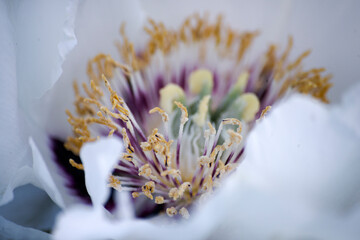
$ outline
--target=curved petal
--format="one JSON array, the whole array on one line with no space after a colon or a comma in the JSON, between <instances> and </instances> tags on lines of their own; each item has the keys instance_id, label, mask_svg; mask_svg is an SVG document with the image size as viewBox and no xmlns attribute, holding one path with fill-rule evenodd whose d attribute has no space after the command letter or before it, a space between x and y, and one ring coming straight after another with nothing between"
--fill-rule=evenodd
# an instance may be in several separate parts
<instances>
[{"instance_id":1,"label":"curved petal","mask_svg":"<svg viewBox=\"0 0 360 240\"><path fill-rule=\"evenodd\" d=\"M31 106L31 100L41 97L58 79L62 72L62 65L65 57L76 44L76 39L73 32L73 20L75 7L76 5L74 1L56 1L51 3L44 1L13 1L9 3L9 14L13 26L14 40L17 46L16 55L16 66L17 80L19 84L19 93L21 97L20 102L23 107L27 108Z\"/></svg>"},{"instance_id":2,"label":"curved petal","mask_svg":"<svg viewBox=\"0 0 360 240\"><path fill-rule=\"evenodd\" d=\"M360 106L360 94L359 96L360 88L360 83L358 83L354 86L352 86L342 98L341 104L339 105L334 106L333 111L334 118L338 119L341 122L357 135L360 136L360 108L358 107L353 107L356 106Z\"/></svg>"},{"instance_id":3,"label":"curved petal","mask_svg":"<svg viewBox=\"0 0 360 240\"><path fill-rule=\"evenodd\" d=\"M48 194L53 200L55 202L61 207L65 207L64 194L60 194L60 192L55 184L53 177L48 168L38 148L32 138L30 138L29 142L32 149L33 157L33 169L35 177L38 179L38 186L45 190Z\"/></svg>"},{"instance_id":4,"label":"curved petal","mask_svg":"<svg viewBox=\"0 0 360 240\"><path fill-rule=\"evenodd\" d=\"M0 57L0 103L2 113L0 117L0 131L2 135L0 139L0 190L0 206L13 198L12 190L20 185L30 182L32 178L29 168L31 163L29 158L30 152L26 142L27 140L27 133L25 132L23 116L18 106L18 87L16 71L16 50L10 16L7 11L8 7L3 0L0 3L0 28L1 32L0 45L1 52Z\"/></svg>"},{"instance_id":5,"label":"curved petal","mask_svg":"<svg viewBox=\"0 0 360 240\"><path fill-rule=\"evenodd\" d=\"M71 20L72 2L65 1L53 3L31 2L23 1L9 2L1 1L1 16L0 27L2 34L0 45L2 50L0 58L1 78L0 102L4 113L1 118L0 130L5 137L1 137L1 151L0 155L1 163L7 166L1 168L0 204L4 204L13 198L12 190L16 187L30 182L36 184L31 168L31 152L27 140L29 132L27 118L30 111L31 99L41 96L59 77L61 73L61 65L66 55L75 43L71 28Z\"/></svg>"},{"instance_id":6,"label":"curved petal","mask_svg":"<svg viewBox=\"0 0 360 240\"><path fill-rule=\"evenodd\" d=\"M50 239L50 235L49 234L32 228L28 228L20 226L7 220L1 216L0 217L0 238L3 239L22 240L20 239L39 240L45 240Z\"/></svg>"},{"instance_id":7,"label":"curved petal","mask_svg":"<svg viewBox=\"0 0 360 240\"><path fill-rule=\"evenodd\" d=\"M14 194L15 196L13 201L5 205L0 207L0 215L8 220L25 227L29 227L37 229L49 231L53 227L55 220L56 215L60 209L51 200L45 192L31 185L26 185L15 189Z\"/></svg>"},{"instance_id":8,"label":"curved petal","mask_svg":"<svg viewBox=\"0 0 360 240\"><path fill-rule=\"evenodd\" d=\"M197 222L216 216L223 220L212 220L215 224L221 222L211 234L213 239L230 237L235 235L241 237L267 239L276 236L282 238L312 238L327 239L332 237L339 238L355 239L360 233L355 223L360 220L359 198L360 170L360 152L357 148L360 144L360 138L342 123L334 120L333 111L327 106L303 96L295 96L274 109L270 116L259 124L249 136L246 158L237 171L226 183L223 190L199 212ZM358 108L352 104L352 109Z\"/></svg>"},{"instance_id":9,"label":"curved petal","mask_svg":"<svg viewBox=\"0 0 360 240\"><path fill-rule=\"evenodd\" d=\"M116 138L104 138L92 143L87 143L81 148L80 155L82 161L84 166L85 176L85 182L90 196L92 200L94 206L102 206L107 199L110 192L110 190L107 185L109 177L112 172L114 165L119 161L120 153L124 152L124 147L121 141Z\"/></svg>"},{"instance_id":10,"label":"curved petal","mask_svg":"<svg viewBox=\"0 0 360 240\"><path fill-rule=\"evenodd\" d=\"M78 206L60 215L54 230L54 239L72 239L77 240L84 239L160 239L170 235L158 230L159 227L144 220L140 220L117 222L111 221L106 215L102 208L93 208L82 206ZM169 234L170 232L164 228L160 228ZM69 229L77 229L77 231L69 231Z\"/></svg>"}]
</instances>

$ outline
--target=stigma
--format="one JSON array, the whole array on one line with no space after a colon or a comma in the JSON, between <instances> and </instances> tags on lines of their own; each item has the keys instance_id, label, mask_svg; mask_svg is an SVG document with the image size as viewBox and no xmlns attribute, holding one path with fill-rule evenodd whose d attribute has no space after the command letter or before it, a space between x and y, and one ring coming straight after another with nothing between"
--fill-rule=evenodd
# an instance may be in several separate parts
<instances>
[{"instance_id":1,"label":"stigma","mask_svg":"<svg viewBox=\"0 0 360 240\"><path fill-rule=\"evenodd\" d=\"M125 150L122 154L109 179L108 186L117 191L128 191L135 200L142 199L163 207L163 212L170 217L179 216L189 219L192 203L211 194L219 186L222 179L232 172L242 162L246 137L258 119L263 118L277 100L295 91L313 96L327 103L326 93L331 86L329 75L323 76L325 69L317 68L303 71L301 64L308 51L291 61L289 55L293 43L290 37L287 47L279 54L275 45L270 45L260 59L249 63L251 58L248 51L259 32L239 32L224 26L221 15L213 24L208 19L195 15L186 19L179 29L167 29L163 23L156 23L150 19L145 29L149 37L144 51L136 52L132 44L125 34L124 25L121 29L122 42L117 45L122 59L116 62L110 55L100 53L89 61L87 71L89 81L80 88L75 81L74 85L75 99L73 113L67 110L68 120L73 130L73 135L68 137L64 146L78 156L83 143L95 141L101 136L113 136L121 139ZM68 164L83 172L83 164L67 158ZM144 209L150 205L143 204Z\"/></svg>"}]
</instances>

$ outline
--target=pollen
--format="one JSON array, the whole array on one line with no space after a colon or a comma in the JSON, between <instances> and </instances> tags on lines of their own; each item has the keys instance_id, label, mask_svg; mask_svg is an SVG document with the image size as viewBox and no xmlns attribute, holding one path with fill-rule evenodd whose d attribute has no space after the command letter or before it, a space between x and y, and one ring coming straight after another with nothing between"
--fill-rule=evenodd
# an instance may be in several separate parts
<instances>
[{"instance_id":1,"label":"pollen","mask_svg":"<svg viewBox=\"0 0 360 240\"><path fill-rule=\"evenodd\" d=\"M189 219L190 215L188 211L185 207L182 207L179 211L179 213L183 218L188 219Z\"/></svg>"},{"instance_id":2,"label":"pollen","mask_svg":"<svg viewBox=\"0 0 360 240\"><path fill-rule=\"evenodd\" d=\"M169 207L171 208L167 208L166 211L167 215L170 217L172 217L177 214L177 211L175 207Z\"/></svg>"},{"instance_id":3,"label":"pollen","mask_svg":"<svg viewBox=\"0 0 360 240\"><path fill-rule=\"evenodd\" d=\"M73 159L69 159L69 163L72 164L70 165L78 169L79 170L84 170L84 168L82 164L76 163Z\"/></svg>"},{"instance_id":4,"label":"pollen","mask_svg":"<svg viewBox=\"0 0 360 240\"><path fill-rule=\"evenodd\" d=\"M164 197L160 196L156 196L158 197L155 197L155 203L158 204L163 204L164 202Z\"/></svg>"}]
</instances>

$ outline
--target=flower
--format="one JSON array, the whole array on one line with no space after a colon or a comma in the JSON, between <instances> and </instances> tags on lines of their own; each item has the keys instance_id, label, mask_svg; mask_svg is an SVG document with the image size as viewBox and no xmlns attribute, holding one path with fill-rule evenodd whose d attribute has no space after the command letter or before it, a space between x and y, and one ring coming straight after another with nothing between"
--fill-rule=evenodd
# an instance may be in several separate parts
<instances>
[{"instance_id":1,"label":"flower","mask_svg":"<svg viewBox=\"0 0 360 240\"><path fill-rule=\"evenodd\" d=\"M216 195L199 208L197 212L187 221L174 224L159 218L144 220L127 217L117 219L109 218L101 209L82 206L74 207L60 215L55 230L55 240L70 237L77 239L99 238L136 239L149 239L167 237L174 239L188 238L193 239L215 239L222 238L231 239L246 238L267 239L275 237L284 238L309 238L326 239L330 237L337 239L356 239L359 233L357 226L360 215L358 204L358 180L359 151L356 149L360 141L359 124L346 122L337 112L340 108L359 115L358 108L349 106L348 101L359 104L359 98L356 94L360 87L358 84L341 104L330 107L303 96L294 96L278 105L254 130L249 137L247 147L249 149L247 157L237 170L224 184ZM124 198L119 198L121 208L118 213L124 212L129 205L124 205ZM292 131L278 127L287 124ZM309 131L318 132L309 139ZM297 128L300 124L305 128ZM351 129L358 129L354 133ZM342 172L348 173L345 177ZM275 143L270 145L269 141Z\"/></svg>"},{"instance_id":2,"label":"flower","mask_svg":"<svg viewBox=\"0 0 360 240\"><path fill-rule=\"evenodd\" d=\"M118 191L129 191L133 196L137 216L144 217L164 211L171 217L179 214L186 218L190 217L188 209L193 202L210 194L223 177L236 168L243 158L244 147L242 139L244 134L250 130L256 118L263 116L277 99L294 90L309 94L327 103L326 94L331 85L329 75L323 75L324 68L301 70L301 62L308 55L309 51L303 53L293 61L287 60L293 43L291 37L285 50L279 54L274 45L270 46L264 55L254 62L246 63L246 55L258 32L238 32L230 27L226 29L220 16L213 22L196 14L186 19L177 31L169 29L162 23L157 23L151 20L145 30L150 36L141 52L137 52L125 34L124 24L121 30L123 40L118 46L124 64L116 61L109 55L100 53L88 62L87 71L89 82L81 84L82 90L74 81L75 101L75 112L66 111L73 133L67 139L65 143L54 136L52 145L56 161L74 180L68 184L78 190L84 180L73 176L85 170L85 181L92 203L112 205L113 199L102 199L99 203L99 193L92 193L89 175L89 171L101 171L101 163L92 164L91 168L86 168L87 156L94 158L95 152L87 153L83 144L96 141L98 137L112 136L122 141L122 151L112 158L102 157L110 164L102 174L106 176L112 170L108 185ZM76 192L89 201L87 192L78 192ZM98 147L96 151L105 151Z\"/></svg>"},{"instance_id":3,"label":"flower","mask_svg":"<svg viewBox=\"0 0 360 240\"><path fill-rule=\"evenodd\" d=\"M44 154L44 151L46 152L46 148L45 151L44 149L46 145L47 144L41 144L41 140L39 140L39 136L34 136L35 140L32 144L33 150L35 154L35 156L39 157L39 155L35 153L37 153L37 152L35 144L39 146L40 147L39 152L43 154ZM55 200L58 199L56 196L57 195L59 197L59 194L56 194L56 191L55 194L55 198L53 193L49 195L52 195ZM62 199L64 202L68 204L72 201ZM52 127L52 131L56 132L56 128L54 131L54 124ZM55 173L56 173L56 170L54 169L52 169L52 172ZM57 181L54 183L58 185L59 188L59 185ZM66 194L60 194L62 196L66 196ZM44 182L51 183L51 181L50 181L46 181ZM46 113L46 111L42 111L42 113ZM54 176L52 176L56 179L58 177ZM47 163L48 168L49 167L49 163ZM49 168L51 169L51 167ZM46 154L45 155L46 157ZM61 197L60 198L61 200Z\"/></svg>"}]
</instances>

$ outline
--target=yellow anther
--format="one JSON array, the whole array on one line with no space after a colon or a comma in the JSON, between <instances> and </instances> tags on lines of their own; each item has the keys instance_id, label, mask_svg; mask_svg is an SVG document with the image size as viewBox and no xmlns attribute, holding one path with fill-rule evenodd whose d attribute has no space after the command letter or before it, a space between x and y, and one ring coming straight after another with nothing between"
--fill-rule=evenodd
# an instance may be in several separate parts
<instances>
[{"instance_id":1,"label":"yellow anther","mask_svg":"<svg viewBox=\"0 0 360 240\"><path fill-rule=\"evenodd\" d=\"M187 219L191 216L190 215L188 211L185 207L183 207L179 210L179 214L184 218Z\"/></svg>"},{"instance_id":2,"label":"yellow anther","mask_svg":"<svg viewBox=\"0 0 360 240\"><path fill-rule=\"evenodd\" d=\"M206 118L208 112L209 102L211 97L209 96L211 95L206 95L208 96L203 97L199 104L198 111L195 115L194 117L194 121L197 125L201 127L202 126L205 124Z\"/></svg>"},{"instance_id":3,"label":"yellow anther","mask_svg":"<svg viewBox=\"0 0 360 240\"><path fill-rule=\"evenodd\" d=\"M234 87L236 89L242 92L243 90L244 92L244 90L247 85L249 77L249 73L247 72L248 71L244 72L240 74Z\"/></svg>"},{"instance_id":4,"label":"yellow anther","mask_svg":"<svg viewBox=\"0 0 360 240\"><path fill-rule=\"evenodd\" d=\"M236 125L238 126L237 131L237 133L241 133L242 129L242 125L241 121L235 118L225 118L227 119L223 119L222 122L225 125Z\"/></svg>"},{"instance_id":5,"label":"yellow anther","mask_svg":"<svg viewBox=\"0 0 360 240\"><path fill-rule=\"evenodd\" d=\"M171 188L168 194L169 197L176 201L178 199L182 197L183 197L184 194L187 188L188 190L191 186L190 182L185 182L178 188Z\"/></svg>"},{"instance_id":6,"label":"yellow anther","mask_svg":"<svg viewBox=\"0 0 360 240\"><path fill-rule=\"evenodd\" d=\"M252 122L250 121L254 120L256 114L259 110L260 108L260 104L259 100L255 94L251 93L244 93L246 94L242 94L239 98L245 102L245 106L242 113L242 119L247 122Z\"/></svg>"},{"instance_id":7,"label":"yellow anther","mask_svg":"<svg viewBox=\"0 0 360 240\"><path fill-rule=\"evenodd\" d=\"M219 177L225 173L225 164L221 161L219 161L218 164L218 168L216 170L215 176L219 176Z\"/></svg>"},{"instance_id":8,"label":"yellow anther","mask_svg":"<svg viewBox=\"0 0 360 240\"><path fill-rule=\"evenodd\" d=\"M165 111L158 107L156 107L152 109L148 112L151 114L157 112L162 116L162 120L165 122L168 122L169 117L168 116L168 115Z\"/></svg>"},{"instance_id":9,"label":"yellow anther","mask_svg":"<svg viewBox=\"0 0 360 240\"><path fill-rule=\"evenodd\" d=\"M186 189L190 189L191 187L191 186L190 182L185 182L179 187L179 191L180 197L182 197L184 193L186 190Z\"/></svg>"},{"instance_id":10,"label":"yellow anther","mask_svg":"<svg viewBox=\"0 0 360 240\"><path fill-rule=\"evenodd\" d=\"M121 132L123 137L123 141L127 152L130 154L134 152L134 149L130 142L130 140L127 134L127 132L125 128L122 128Z\"/></svg>"},{"instance_id":11,"label":"yellow anther","mask_svg":"<svg viewBox=\"0 0 360 240\"><path fill-rule=\"evenodd\" d=\"M192 72L189 78L189 87L191 92L195 94L199 94L203 89L206 89L208 94L212 92L213 84L213 74L208 70L204 69L200 69Z\"/></svg>"},{"instance_id":12,"label":"yellow anther","mask_svg":"<svg viewBox=\"0 0 360 240\"><path fill-rule=\"evenodd\" d=\"M207 175L204 181L202 188L205 191L212 191L213 186L213 182L212 177L209 173L209 175Z\"/></svg>"},{"instance_id":13,"label":"yellow anther","mask_svg":"<svg viewBox=\"0 0 360 240\"><path fill-rule=\"evenodd\" d=\"M165 176L169 175L175 178L178 177L180 177L180 170L176 169L168 169L170 170L163 171L161 174L161 176Z\"/></svg>"},{"instance_id":14,"label":"yellow anther","mask_svg":"<svg viewBox=\"0 0 360 240\"><path fill-rule=\"evenodd\" d=\"M213 159L209 157L205 156L201 156L198 161L201 166L208 165L206 166L210 167L210 164L213 163Z\"/></svg>"},{"instance_id":15,"label":"yellow anther","mask_svg":"<svg viewBox=\"0 0 360 240\"><path fill-rule=\"evenodd\" d=\"M155 197L155 203L158 204L163 204L164 202L164 197L160 196L156 196L158 197Z\"/></svg>"},{"instance_id":16,"label":"yellow anther","mask_svg":"<svg viewBox=\"0 0 360 240\"><path fill-rule=\"evenodd\" d=\"M157 178L156 176L152 175L152 170L149 164L146 164L141 167L140 167L138 175L141 176L143 176L149 178L153 180L156 180Z\"/></svg>"},{"instance_id":17,"label":"yellow anther","mask_svg":"<svg viewBox=\"0 0 360 240\"><path fill-rule=\"evenodd\" d=\"M155 189L155 183L152 181L148 181L150 182L146 182L145 185L142 186L142 191L146 197L147 196L149 199L153 200L152 192L153 193Z\"/></svg>"},{"instance_id":18,"label":"yellow anther","mask_svg":"<svg viewBox=\"0 0 360 240\"><path fill-rule=\"evenodd\" d=\"M268 112L270 111L271 107L272 106L267 106L266 108L262 110L261 114L260 119L263 119Z\"/></svg>"},{"instance_id":19,"label":"yellow anther","mask_svg":"<svg viewBox=\"0 0 360 240\"><path fill-rule=\"evenodd\" d=\"M181 100L185 99L185 94L182 88L177 85L173 84L169 84L160 90L160 107L166 111L167 113L171 113L173 110L174 105L174 101L183 101Z\"/></svg>"},{"instance_id":20,"label":"yellow anther","mask_svg":"<svg viewBox=\"0 0 360 240\"><path fill-rule=\"evenodd\" d=\"M152 149L151 143L150 145L148 142L141 142L141 144L140 145L143 151L151 151Z\"/></svg>"},{"instance_id":21,"label":"yellow anther","mask_svg":"<svg viewBox=\"0 0 360 240\"><path fill-rule=\"evenodd\" d=\"M112 175L109 178L109 182L108 186L113 188L118 191L121 191L122 189L120 180L119 180L115 177Z\"/></svg>"},{"instance_id":22,"label":"yellow anther","mask_svg":"<svg viewBox=\"0 0 360 240\"><path fill-rule=\"evenodd\" d=\"M132 192L132 197L135 198L136 198L140 196L140 193L138 192Z\"/></svg>"},{"instance_id":23,"label":"yellow anther","mask_svg":"<svg viewBox=\"0 0 360 240\"><path fill-rule=\"evenodd\" d=\"M69 162L72 167L78 168L76 169L80 170L84 170L84 168L82 164L81 163L77 163L72 159L70 157Z\"/></svg>"},{"instance_id":24,"label":"yellow anther","mask_svg":"<svg viewBox=\"0 0 360 240\"><path fill-rule=\"evenodd\" d=\"M188 121L188 113L187 109L182 103L175 101L174 104L175 102L176 106L180 108L182 113L181 118L181 122L182 126L184 124Z\"/></svg>"},{"instance_id":25,"label":"yellow anther","mask_svg":"<svg viewBox=\"0 0 360 240\"><path fill-rule=\"evenodd\" d=\"M212 160L213 161L214 161L216 156L218 153L218 152L223 151L225 150L225 146L223 145L217 145L212 152L210 156L210 157Z\"/></svg>"},{"instance_id":26,"label":"yellow anther","mask_svg":"<svg viewBox=\"0 0 360 240\"><path fill-rule=\"evenodd\" d=\"M208 124L210 132L211 135L215 135L216 134L216 130L210 122L208 122Z\"/></svg>"},{"instance_id":27,"label":"yellow anther","mask_svg":"<svg viewBox=\"0 0 360 240\"><path fill-rule=\"evenodd\" d=\"M167 207L166 212L169 217L172 217L177 214L177 209L176 211L175 207L170 207L172 208L168 208Z\"/></svg>"},{"instance_id":28,"label":"yellow anther","mask_svg":"<svg viewBox=\"0 0 360 240\"><path fill-rule=\"evenodd\" d=\"M242 138L242 137L238 132L234 132L234 131L230 129L226 132L230 135L230 141L233 143L239 144L241 142Z\"/></svg>"},{"instance_id":29,"label":"yellow anther","mask_svg":"<svg viewBox=\"0 0 360 240\"><path fill-rule=\"evenodd\" d=\"M178 189L176 188L171 188L168 194L169 197L176 201L180 196L179 195Z\"/></svg>"}]
</instances>

